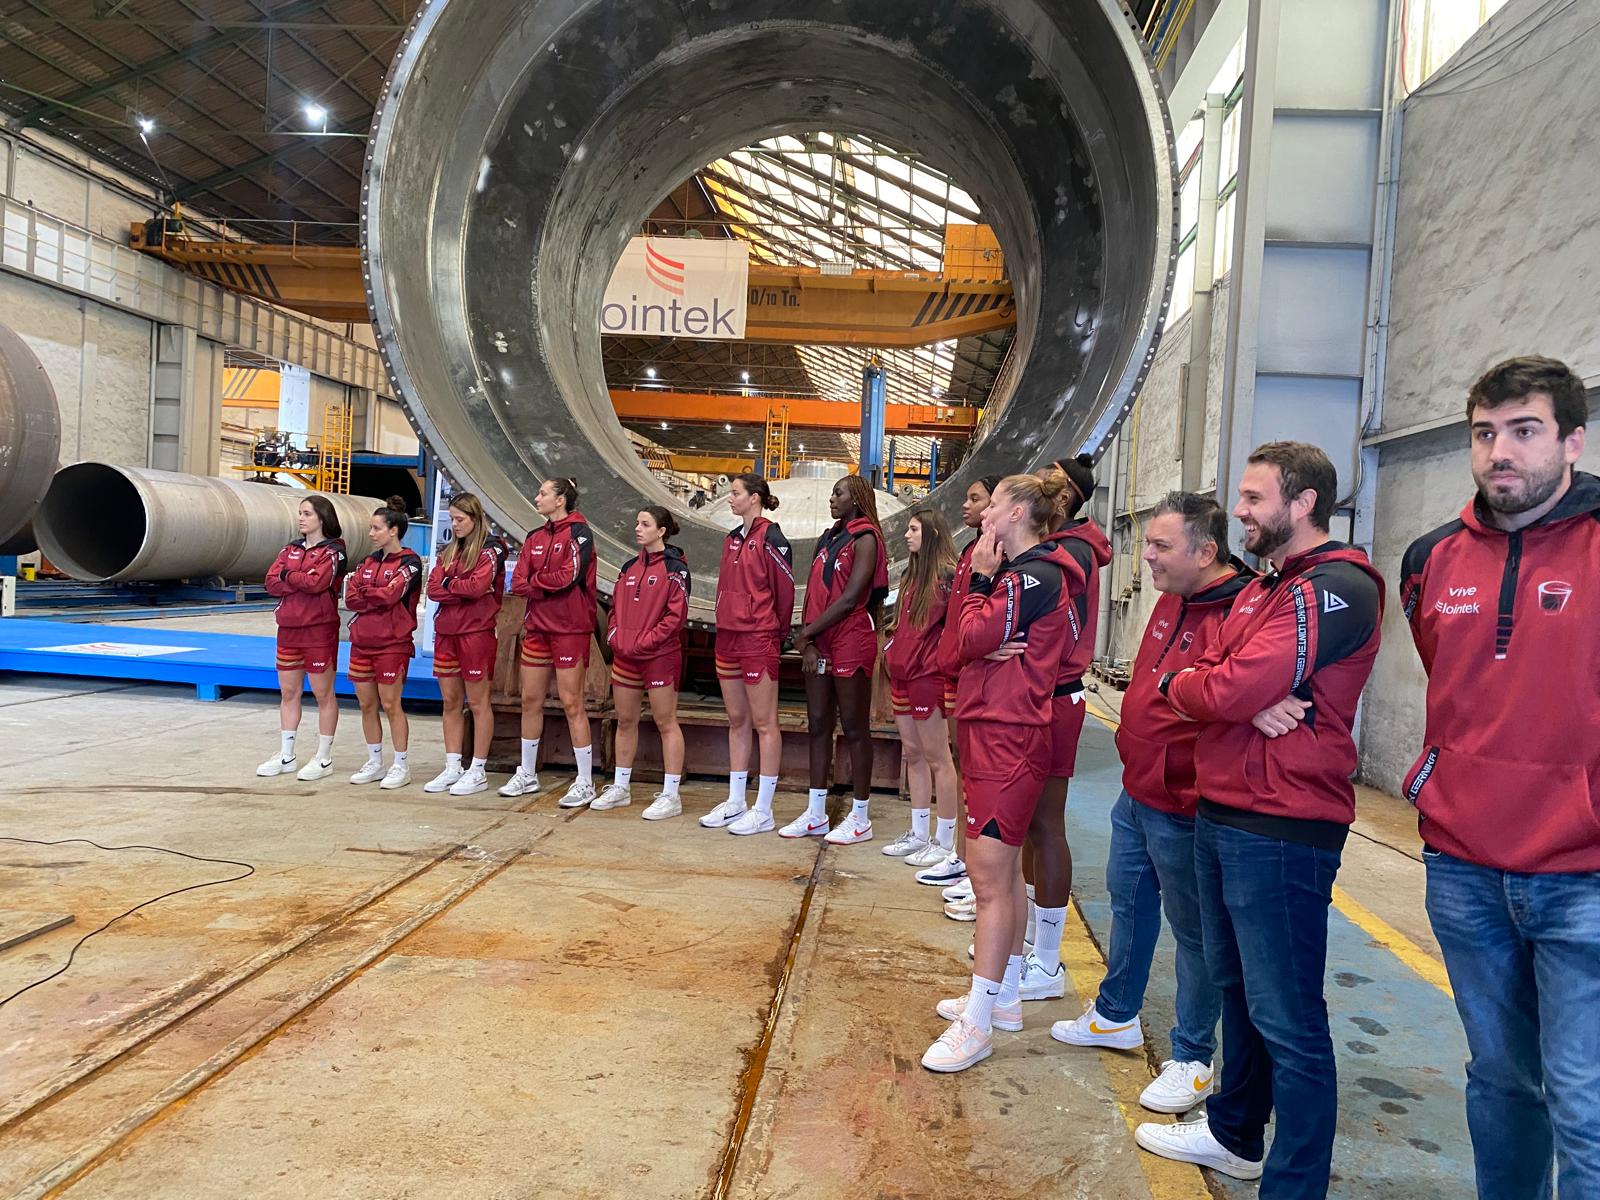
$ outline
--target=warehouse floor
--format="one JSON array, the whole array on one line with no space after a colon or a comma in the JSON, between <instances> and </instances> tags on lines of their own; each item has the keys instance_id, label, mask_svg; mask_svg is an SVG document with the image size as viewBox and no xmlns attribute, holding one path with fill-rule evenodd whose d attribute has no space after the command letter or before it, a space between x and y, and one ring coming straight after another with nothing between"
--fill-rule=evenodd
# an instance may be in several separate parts
<instances>
[{"instance_id":1,"label":"warehouse floor","mask_svg":"<svg viewBox=\"0 0 1600 1200\"><path fill-rule=\"evenodd\" d=\"M0 692L0 832L10 837L164 847L241 864L198 862L151 850L0 842L0 882L9 916L71 912L76 922L0 953L0 997L58 969L83 933L172 889L253 874L151 903L85 944L68 971L0 1008L0 1195L143 1196L945 1196L980 1187L990 1196L1206 1197L1202 1174L1137 1152L1129 1135L1150 1056L1069 1051L1048 1039L1048 1022L1080 1011L1078 998L1029 1006L1027 1031L1000 1035L993 1060L957 1077L933 1077L916 1060L941 1027L931 1003L964 987L969 929L939 917L937 895L872 846L839 849L703 831L691 818L720 797L711 783L689 789L684 819L650 826L631 811L568 814L541 798L526 812L490 793L462 800L323 783L255 779L252 767L272 748L273 698L256 694L203 705L187 689L6 676ZM1347 856L1328 987L1342 1069L1337 1196L1456 1197L1470 1177L1460 1104L1463 1048L1420 913L1420 865L1395 802L1374 798ZM1075 986L1087 997L1102 971L1104 819L1117 783L1108 722L1091 723L1070 808L1084 914L1065 947ZM1158 967L1146 1016L1159 1048L1170 1020L1170 968ZM413 722L418 781L439 758L437 715ZM357 766L355 712L346 710L339 768ZM878 800L880 829L898 832L903 810Z\"/></svg>"}]
</instances>

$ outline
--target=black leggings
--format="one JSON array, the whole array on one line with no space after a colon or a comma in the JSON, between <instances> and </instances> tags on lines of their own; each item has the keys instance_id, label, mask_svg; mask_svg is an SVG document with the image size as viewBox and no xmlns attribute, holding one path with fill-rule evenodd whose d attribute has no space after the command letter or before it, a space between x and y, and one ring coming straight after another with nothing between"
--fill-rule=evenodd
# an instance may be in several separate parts
<instances>
[{"instance_id":1,"label":"black leggings","mask_svg":"<svg viewBox=\"0 0 1600 1200\"><path fill-rule=\"evenodd\" d=\"M829 787L833 760L835 719L842 726L844 739L849 752L854 798L864 800L869 798L873 761L870 721L872 678L870 672L864 669L846 677L806 674L806 687L808 716L810 785L813 790Z\"/></svg>"}]
</instances>

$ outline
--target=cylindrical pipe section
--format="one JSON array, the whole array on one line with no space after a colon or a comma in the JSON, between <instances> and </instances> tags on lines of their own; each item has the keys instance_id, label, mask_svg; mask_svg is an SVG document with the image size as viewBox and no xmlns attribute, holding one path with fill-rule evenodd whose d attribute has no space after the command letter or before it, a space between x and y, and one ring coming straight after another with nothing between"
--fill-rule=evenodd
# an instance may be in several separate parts
<instances>
[{"instance_id":1,"label":"cylindrical pipe section","mask_svg":"<svg viewBox=\"0 0 1600 1200\"><path fill-rule=\"evenodd\" d=\"M313 493L296 488L100 463L78 463L56 473L35 522L41 548L52 563L75 579L94 581L165 580L218 577L229 580L262 579L280 549L297 535L296 514L300 502ZM364 555L369 516L384 503L374 498L329 494L352 559Z\"/></svg>"},{"instance_id":2,"label":"cylindrical pipe section","mask_svg":"<svg viewBox=\"0 0 1600 1200\"><path fill-rule=\"evenodd\" d=\"M0 324L0 555L26 554L37 547L30 525L56 471L60 442L60 417L54 390L40 360L12 329Z\"/></svg>"}]
</instances>

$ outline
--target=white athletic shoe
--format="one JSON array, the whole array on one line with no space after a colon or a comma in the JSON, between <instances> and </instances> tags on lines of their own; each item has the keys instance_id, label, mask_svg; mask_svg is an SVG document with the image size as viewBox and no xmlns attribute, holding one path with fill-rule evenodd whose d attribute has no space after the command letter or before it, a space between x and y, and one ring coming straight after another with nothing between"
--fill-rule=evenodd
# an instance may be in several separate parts
<instances>
[{"instance_id":1,"label":"white athletic shoe","mask_svg":"<svg viewBox=\"0 0 1600 1200\"><path fill-rule=\"evenodd\" d=\"M296 778L301 781L316 781L330 776L333 772L333 765L331 760L313 758L297 772Z\"/></svg>"},{"instance_id":2,"label":"white athletic shoe","mask_svg":"<svg viewBox=\"0 0 1600 1200\"><path fill-rule=\"evenodd\" d=\"M529 772L520 766L507 782L498 789L498 795L509 798L514 798L541 791L541 787L536 773Z\"/></svg>"},{"instance_id":3,"label":"white athletic shoe","mask_svg":"<svg viewBox=\"0 0 1600 1200\"><path fill-rule=\"evenodd\" d=\"M1004 1006L996 1004L992 1016L992 1027L1009 1032L1019 1032L1024 1028L1020 1001L1014 1005ZM964 1014L971 993L940 1001L936 1007L937 1014L948 1021L959 1020Z\"/></svg>"},{"instance_id":4,"label":"white athletic shoe","mask_svg":"<svg viewBox=\"0 0 1600 1200\"><path fill-rule=\"evenodd\" d=\"M918 869L934 866L942 862L950 853L950 849L930 840L923 849L910 854L903 859L906 865Z\"/></svg>"},{"instance_id":5,"label":"white athletic shoe","mask_svg":"<svg viewBox=\"0 0 1600 1200\"><path fill-rule=\"evenodd\" d=\"M963 876L957 883L943 889L942 896L946 901L952 901L972 898L974 893L970 879Z\"/></svg>"},{"instance_id":6,"label":"white athletic shoe","mask_svg":"<svg viewBox=\"0 0 1600 1200\"><path fill-rule=\"evenodd\" d=\"M807 811L802 813L779 830L779 836L786 838L821 837L826 836L829 831L827 816L814 817Z\"/></svg>"},{"instance_id":7,"label":"white athletic shoe","mask_svg":"<svg viewBox=\"0 0 1600 1200\"><path fill-rule=\"evenodd\" d=\"M1150 1110L1163 1113L1178 1114L1188 1112L1216 1090L1217 1082L1210 1063L1167 1061L1163 1062L1159 1076L1145 1088L1140 1097L1140 1104Z\"/></svg>"},{"instance_id":8,"label":"white athletic shoe","mask_svg":"<svg viewBox=\"0 0 1600 1200\"><path fill-rule=\"evenodd\" d=\"M926 849L928 842L918 837L910 831L906 831L892 843L882 849L881 853L886 856L905 859Z\"/></svg>"},{"instance_id":9,"label":"white athletic shoe","mask_svg":"<svg viewBox=\"0 0 1600 1200\"><path fill-rule=\"evenodd\" d=\"M763 812L758 808L751 808L726 827L728 832L735 835L752 835L773 831L775 824L774 819L770 813Z\"/></svg>"},{"instance_id":10,"label":"white athletic shoe","mask_svg":"<svg viewBox=\"0 0 1600 1200\"><path fill-rule=\"evenodd\" d=\"M1021 999L1027 1001L1056 999L1064 996L1066 978L1064 964L1058 962L1054 973L1048 972L1036 956L1030 953L1024 958L1020 986Z\"/></svg>"},{"instance_id":11,"label":"white athletic shoe","mask_svg":"<svg viewBox=\"0 0 1600 1200\"><path fill-rule=\"evenodd\" d=\"M628 786L613 783L604 787L589 805L592 811L605 811L631 805L631 792Z\"/></svg>"},{"instance_id":12,"label":"white athletic shoe","mask_svg":"<svg viewBox=\"0 0 1600 1200\"><path fill-rule=\"evenodd\" d=\"M993 1044L991 1035L963 1017L954 1021L928 1049L921 1060L923 1067L936 1072L947 1073L959 1072L992 1055Z\"/></svg>"},{"instance_id":13,"label":"white athletic shoe","mask_svg":"<svg viewBox=\"0 0 1600 1200\"><path fill-rule=\"evenodd\" d=\"M947 902L943 909L945 915L950 919L961 922L975 922L976 918L977 908L975 899L969 897L968 899Z\"/></svg>"},{"instance_id":14,"label":"white athletic shoe","mask_svg":"<svg viewBox=\"0 0 1600 1200\"><path fill-rule=\"evenodd\" d=\"M596 791L591 782L585 782L580 780L573 783L558 802L559 807L571 809L590 806L596 798Z\"/></svg>"},{"instance_id":15,"label":"white athletic shoe","mask_svg":"<svg viewBox=\"0 0 1600 1200\"><path fill-rule=\"evenodd\" d=\"M461 797L483 792L489 788L486 773L482 767L468 767L448 789L450 795Z\"/></svg>"},{"instance_id":16,"label":"white athletic shoe","mask_svg":"<svg viewBox=\"0 0 1600 1200\"><path fill-rule=\"evenodd\" d=\"M1242 1158L1226 1150L1210 1132L1208 1120L1168 1124L1144 1123L1135 1129L1135 1141L1142 1148L1161 1157L1207 1167L1239 1180L1256 1180L1262 1175L1263 1163Z\"/></svg>"},{"instance_id":17,"label":"white athletic shoe","mask_svg":"<svg viewBox=\"0 0 1600 1200\"><path fill-rule=\"evenodd\" d=\"M391 766L380 784L380 788L386 790L392 790L406 787L411 781L411 774L407 765L397 763Z\"/></svg>"},{"instance_id":18,"label":"white athletic shoe","mask_svg":"<svg viewBox=\"0 0 1600 1200\"><path fill-rule=\"evenodd\" d=\"M256 775L260 777L273 777L295 771L297 760L296 756L284 759L276 755L257 766Z\"/></svg>"},{"instance_id":19,"label":"white athletic shoe","mask_svg":"<svg viewBox=\"0 0 1600 1200\"><path fill-rule=\"evenodd\" d=\"M699 819L701 826L709 828L722 828L731 824L748 811L745 805L729 800L725 800Z\"/></svg>"},{"instance_id":20,"label":"white athletic shoe","mask_svg":"<svg viewBox=\"0 0 1600 1200\"><path fill-rule=\"evenodd\" d=\"M851 813L845 817L824 836L825 842L835 845L851 845L871 840L873 836L871 821Z\"/></svg>"},{"instance_id":21,"label":"white athletic shoe","mask_svg":"<svg viewBox=\"0 0 1600 1200\"><path fill-rule=\"evenodd\" d=\"M465 773L465 769L459 764L446 766L440 774L424 785L423 791L427 793L441 793L449 791L455 783L459 781Z\"/></svg>"},{"instance_id":22,"label":"white athletic shoe","mask_svg":"<svg viewBox=\"0 0 1600 1200\"><path fill-rule=\"evenodd\" d=\"M965 864L951 851L935 865L917 872L915 878L918 883L934 886L943 886L952 884L967 876Z\"/></svg>"},{"instance_id":23,"label":"white athletic shoe","mask_svg":"<svg viewBox=\"0 0 1600 1200\"><path fill-rule=\"evenodd\" d=\"M1073 1045L1124 1050L1138 1049L1143 1045L1142 1028L1138 1016L1127 1022L1109 1022L1098 1013L1093 1001L1081 1016L1069 1021L1056 1021L1050 1031L1052 1039Z\"/></svg>"},{"instance_id":24,"label":"white athletic shoe","mask_svg":"<svg viewBox=\"0 0 1600 1200\"><path fill-rule=\"evenodd\" d=\"M657 793L652 802L641 814L643 819L653 821L672 818L682 814L681 798L676 794Z\"/></svg>"},{"instance_id":25,"label":"white athletic shoe","mask_svg":"<svg viewBox=\"0 0 1600 1200\"><path fill-rule=\"evenodd\" d=\"M363 767L353 774L348 781L352 784L366 784L380 780L386 773L381 760L369 760Z\"/></svg>"}]
</instances>

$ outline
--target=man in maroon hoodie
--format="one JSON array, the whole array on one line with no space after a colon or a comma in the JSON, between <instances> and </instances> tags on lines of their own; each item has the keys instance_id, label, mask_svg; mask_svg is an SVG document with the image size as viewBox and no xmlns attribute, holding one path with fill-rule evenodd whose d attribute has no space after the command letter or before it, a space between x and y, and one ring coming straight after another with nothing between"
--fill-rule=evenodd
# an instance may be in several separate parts
<instances>
[{"instance_id":1,"label":"man in maroon hoodie","mask_svg":"<svg viewBox=\"0 0 1600 1200\"><path fill-rule=\"evenodd\" d=\"M1427 909L1447 967L1470 1050L1466 1103L1480 1197L1490 1200L1550 1200L1555 1159L1561 1197L1600 1195L1600 703L1600 478L1573 469L1584 449L1587 402L1583 381L1558 360L1528 356L1499 363L1474 384L1466 402L1476 494L1456 520L1414 541L1402 561L1402 603L1428 678L1425 745L1403 788L1418 810L1427 876Z\"/></svg>"},{"instance_id":2,"label":"man in maroon hoodie","mask_svg":"<svg viewBox=\"0 0 1600 1200\"><path fill-rule=\"evenodd\" d=\"M1244 524L1247 550L1270 561L1273 569L1241 590L1212 647L1193 667L1163 675L1158 686L1177 714L1203 723L1194 748L1198 800L1195 836L1196 871L1207 964L1222 997L1223 1072L1204 1121L1173 1125L1142 1124L1134 1133L1140 1146L1164 1156L1206 1165L1237 1178L1261 1178L1260 1200L1305 1200L1326 1197L1337 1114L1335 1063L1323 989L1331 890L1355 807L1351 774L1357 760L1352 728L1358 699L1378 650L1383 584L1363 553L1327 538L1337 490L1336 471L1322 450L1304 443L1276 442L1258 447L1249 457L1233 513ZM1265 1125L1276 1110L1276 1131L1270 1155L1263 1159Z\"/></svg>"}]
</instances>

